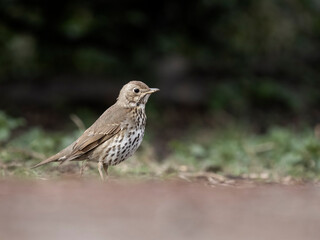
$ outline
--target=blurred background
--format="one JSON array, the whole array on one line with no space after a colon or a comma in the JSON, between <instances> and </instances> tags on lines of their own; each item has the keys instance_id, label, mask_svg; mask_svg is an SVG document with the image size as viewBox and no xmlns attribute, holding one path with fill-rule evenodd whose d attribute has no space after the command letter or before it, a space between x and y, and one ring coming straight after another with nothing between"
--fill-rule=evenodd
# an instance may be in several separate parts
<instances>
[{"instance_id":1,"label":"blurred background","mask_svg":"<svg viewBox=\"0 0 320 240\"><path fill-rule=\"evenodd\" d=\"M159 87L161 91L150 98L147 108L148 121L145 140L136 157L114 170L113 175L124 174L155 176L195 172L211 172L229 176L240 176L278 180L286 177L301 178L318 178L320 171L320 128L317 124L320 117L320 2L316 0L241 0L162 1L155 4L148 1L86 1L66 0L62 2L40 1L2 0L0 4L0 164L1 176L19 176L44 177L43 169L30 170L29 166L54 153L71 142L107 108L114 103L121 86L133 79L144 81L151 87ZM59 168L47 166L59 174L76 170L69 166Z\"/></svg>"}]
</instances>

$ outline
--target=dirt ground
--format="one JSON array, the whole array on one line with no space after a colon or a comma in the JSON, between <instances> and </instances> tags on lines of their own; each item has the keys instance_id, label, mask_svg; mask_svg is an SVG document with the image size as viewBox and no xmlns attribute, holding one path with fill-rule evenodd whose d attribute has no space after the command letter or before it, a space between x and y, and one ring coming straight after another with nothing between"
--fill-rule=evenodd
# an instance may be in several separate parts
<instances>
[{"instance_id":1,"label":"dirt ground","mask_svg":"<svg viewBox=\"0 0 320 240\"><path fill-rule=\"evenodd\" d=\"M67 179L69 180L47 181L0 180L0 239L48 240L55 239L153 239L242 239L250 240L279 239L301 240L312 239L318 240L320 236L320 189L318 185L283 186L285 185L231 186L212 187L197 183L189 183L178 181L156 181L138 182L112 181L104 183L95 180L81 179Z\"/></svg>"}]
</instances>

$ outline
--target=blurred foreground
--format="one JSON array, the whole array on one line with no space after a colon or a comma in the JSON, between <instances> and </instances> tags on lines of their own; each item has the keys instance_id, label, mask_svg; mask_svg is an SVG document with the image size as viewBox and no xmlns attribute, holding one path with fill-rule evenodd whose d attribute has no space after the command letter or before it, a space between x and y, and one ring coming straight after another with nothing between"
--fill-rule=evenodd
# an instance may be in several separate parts
<instances>
[{"instance_id":1,"label":"blurred foreground","mask_svg":"<svg viewBox=\"0 0 320 240\"><path fill-rule=\"evenodd\" d=\"M27 181L23 182L3 180L0 183L0 239L22 239L27 240L48 239L146 239L214 239L267 239L288 239L292 240L309 239L319 239L320 213L319 203L320 199L320 191L319 187L308 185L297 187L262 186L254 188L249 188L244 186L216 188L207 187L197 184L189 184L169 181L165 182L138 182L132 183L84 181L74 179L66 181Z\"/></svg>"}]
</instances>

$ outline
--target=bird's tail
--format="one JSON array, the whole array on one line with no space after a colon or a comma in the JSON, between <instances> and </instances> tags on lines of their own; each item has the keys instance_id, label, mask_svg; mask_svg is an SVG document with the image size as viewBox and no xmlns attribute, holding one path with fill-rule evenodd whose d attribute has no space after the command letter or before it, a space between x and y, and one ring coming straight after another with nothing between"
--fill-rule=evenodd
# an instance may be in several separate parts
<instances>
[{"instance_id":1,"label":"bird's tail","mask_svg":"<svg viewBox=\"0 0 320 240\"><path fill-rule=\"evenodd\" d=\"M44 160L32 167L33 168L31 169L36 168L45 164L53 162L58 162L62 163L66 161L72 160L77 157L77 155L73 156L70 156L71 151L72 153L74 143L70 145L56 154L45 160Z\"/></svg>"},{"instance_id":2,"label":"bird's tail","mask_svg":"<svg viewBox=\"0 0 320 240\"><path fill-rule=\"evenodd\" d=\"M31 167L31 169L33 169L48 163L58 161L58 156L57 156L58 154L55 155L49 158L44 160L37 164Z\"/></svg>"}]
</instances>

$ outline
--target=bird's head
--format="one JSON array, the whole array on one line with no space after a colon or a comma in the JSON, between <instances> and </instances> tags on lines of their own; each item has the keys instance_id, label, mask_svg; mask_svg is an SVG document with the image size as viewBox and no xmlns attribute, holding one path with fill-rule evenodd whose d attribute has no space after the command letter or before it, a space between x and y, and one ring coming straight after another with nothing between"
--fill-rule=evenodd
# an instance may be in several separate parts
<instances>
[{"instance_id":1,"label":"bird's head","mask_svg":"<svg viewBox=\"0 0 320 240\"><path fill-rule=\"evenodd\" d=\"M150 88L144 83L140 81L130 81L130 82L123 86L121 90L117 99L119 104L120 104L126 107L144 107L148 100L148 99L152 93L159 91L159 89L157 88Z\"/></svg>"}]
</instances>

